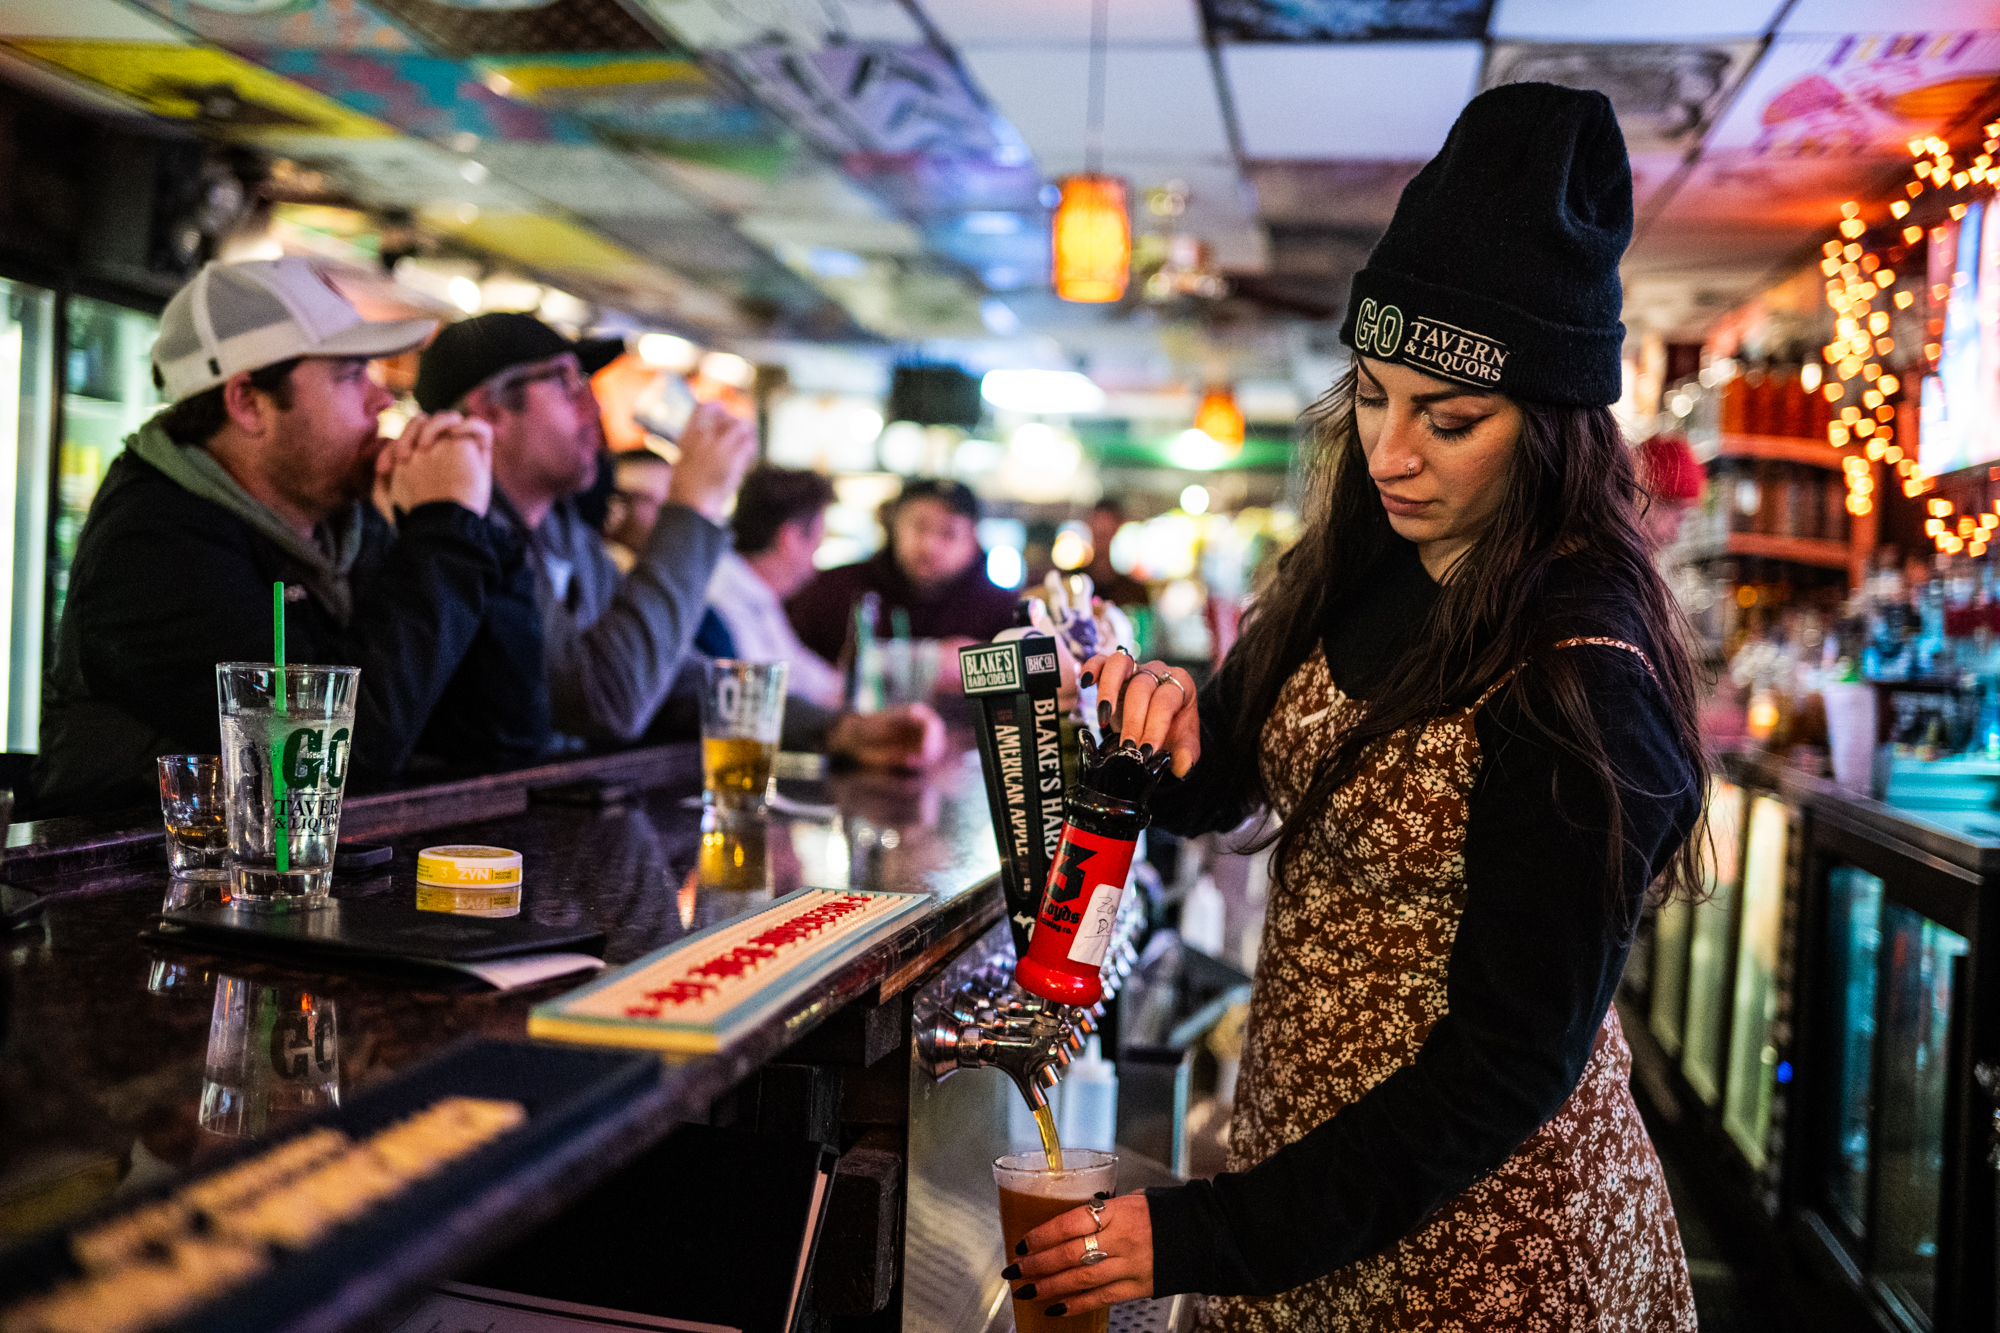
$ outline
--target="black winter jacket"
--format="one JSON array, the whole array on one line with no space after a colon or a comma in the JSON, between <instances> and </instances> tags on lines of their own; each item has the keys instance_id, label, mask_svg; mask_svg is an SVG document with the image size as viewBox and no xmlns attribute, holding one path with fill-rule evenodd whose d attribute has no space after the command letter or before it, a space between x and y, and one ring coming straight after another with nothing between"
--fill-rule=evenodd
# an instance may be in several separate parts
<instances>
[{"instance_id":1,"label":"black winter jacket","mask_svg":"<svg viewBox=\"0 0 2000 1333\"><path fill-rule=\"evenodd\" d=\"M34 813L40 817L148 803L158 791L152 759L166 753L217 753L220 745L215 664L272 659L272 582L288 583L287 654L290 662L361 667L351 782L361 788L394 777L419 754L456 768L490 767L534 758L551 735L540 622L522 543L506 530L449 501L427 504L403 515L396 530L366 505L361 551L349 574L354 611L346 626L299 582L299 560L221 505L197 496L128 451L113 461L81 533L53 661L45 675Z\"/></svg>"}]
</instances>

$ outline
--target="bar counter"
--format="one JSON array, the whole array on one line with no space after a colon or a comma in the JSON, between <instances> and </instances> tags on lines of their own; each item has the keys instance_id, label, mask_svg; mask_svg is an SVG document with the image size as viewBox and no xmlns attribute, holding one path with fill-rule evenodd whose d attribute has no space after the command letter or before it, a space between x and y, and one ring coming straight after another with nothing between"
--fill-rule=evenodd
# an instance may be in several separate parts
<instances>
[{"instance_id":1,"label":"bar counter","mask_svg":"<svg viewBox=\"0 0 2000 1333\"><path fill-rule=\"evenodd\" d=\"M885 1040L908 1046L910 993L1001 919L998 861L975 755L967 750L921 779L854 773L780 788L796 806L770 818L761 873L754 851L720 875L700 872L699 764L693 745L564 762L514 774L350 800L341 836L390 843L395 853L385 872L335 880L334 898L411 897L419 847L462 842L504 845L524 854L523 915L542 925L594 923L607 934L606 961L615 968L692 932L756 909L797 887L862 888L929 895L931 907L889 940L826 975L812 992L712 1055L661 1061L658 1085L578 1140L479 1197L383 1271L354 1275L290 1328L359 1327L561 1210L684 1122L706 1122L738 1086L775 1061L871 1064ZM47 1229L115 1194L194 1166L235 1140L204 1126L205 1069L220 986L271 987L284 1005L311 1008L330 1029L340 1097L380 1085L468 1035L525 1042L528 1008L589 980L575 975L510 993L464 992L217 956L141 940L141 930L170 894L159 821L48 820L12 829L6 878L46 896L42 915L10 933L0 1074L0 1241ZM576 783L607 782L630 796L603 807L577 803ZM245 1133L278 1130L287 1116L274 1105ZM567 804L536 795L565 788Z\"/></svg>"}]
</instances>

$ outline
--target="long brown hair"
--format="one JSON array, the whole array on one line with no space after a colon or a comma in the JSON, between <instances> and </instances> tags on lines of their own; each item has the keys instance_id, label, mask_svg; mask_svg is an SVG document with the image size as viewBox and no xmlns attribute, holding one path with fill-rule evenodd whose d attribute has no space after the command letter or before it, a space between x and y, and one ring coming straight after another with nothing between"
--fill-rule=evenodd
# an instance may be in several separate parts
<instances>
[{"instance_id":1,"label":"long brown hair","mask_svg":"<svg viewBox=\"0 0 2000 1333\"><path fill-rule=\"evenodd\" d=\"M1323 818L1334 792L1356 775L1369 751L1408 728L1410 747L1422 726L1450 707L1469 705L1516 668L1539 689L1520 693L1523 718L1581 761L1600 787L1608 817L1607 892L1625 903L1623 807L1628 781L1613 770L1585 696L1576 653L1552 651L1548 581L1558 558L1583 562L1592 573L1581 601L1566 595L1562 611L1642 624L1687 779L1700 791L1708 771L1697 723L1697 670L1687 622L1656 570L1636 521L1642 497L1628 449L1608 408L1555 407L1522 402L1523 425L1494 518L1454 567L1428 614L1408 633L1359 723L1347 730L1288 817L1257 841L1273 845L1280 874L1304 831ZM1235 779L1270 804L1261 774L1261 733L1283 686L1321 637L1324 612L1359 586L1396 538L1367 467L1354 419L1356 371L1351 367L1308 413L1309 464L1301 535L1260 593L1231 656L1243 674L1238 716L1226 720ZM1664 896L1700 894L1700 836L1677 847L1659 883ZM1537 719L1527 701L1536 692L1552 701L1558 718ZM1631 794L1670 798L1678 792Z\"/></svg>"}]
</instances>

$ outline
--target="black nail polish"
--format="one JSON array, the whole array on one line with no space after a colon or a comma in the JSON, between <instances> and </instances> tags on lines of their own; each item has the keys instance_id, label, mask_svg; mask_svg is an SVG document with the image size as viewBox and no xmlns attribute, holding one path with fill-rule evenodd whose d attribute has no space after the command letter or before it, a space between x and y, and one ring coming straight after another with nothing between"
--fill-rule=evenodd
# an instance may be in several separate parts
<instances>
[{"instance_id":1,"label":"black nail polish","mask_svg":"<svg viewBox=\"0 0 2000 1333\"><path fill-rule=\"evenodd\" d=\"M1095 680L1095 674L1091 672L1084 672L1079 679L1079 688L1086 688L1092 685Z\"/></svg>"},{"instance_id":2,"label":"black nail polish","mask_svg":"<svg viewBox=\"0 0 2000 1333\"><path fill-rule=\"evenodd\" d=\"M1016 1244L1014 1251L1017 1256L1025 1256L1028 1251L1024 1240Z\"/></svg>"},{"instance_id":3,"label":"black nail polish","mask_svg":"<svg viewBox=\"0 0 2000 1333\"><path fill-rule=\"evenodd\" d=\"M1153 747L1149 744L1140 744L1140 750L1142 761L1149 762L1153 756Z\"/></svg>"},{"instance_id":4,"label":"black nail polish","mask_svg":"<svg viewBox=\"0 0 2000 1333\"><path fill-rule=\"evenodd\" d=\"M1015 1300L1032 1300L1036 1293L1036 1285L1031 1282L1014 1291Z\"/></svg>"},{"instance_id":5,"label":"black nail polish","mask_svg":"<svg viewBox=\"0 0 2000 1333\"><path fill-rule=\"evenodd\" d=\"M1067 1313L1067 1307L1065 1302L1057 1302L1047 1307L1044 1314L1050 1317L1061 1317Z\"/></svg>"},{"instance_id":6,"label":"black nail polish","mask_svg":"<svg viewBox=\"0 0 2000 1333\"><path fill-rule=\"evenodd\" d=\"M1017 1279L1021 1276L1019 1264L1009 1264L1003 1270L1001 1276L1006 1280L1013 1280Z\"/></svg>"}]
</instances>

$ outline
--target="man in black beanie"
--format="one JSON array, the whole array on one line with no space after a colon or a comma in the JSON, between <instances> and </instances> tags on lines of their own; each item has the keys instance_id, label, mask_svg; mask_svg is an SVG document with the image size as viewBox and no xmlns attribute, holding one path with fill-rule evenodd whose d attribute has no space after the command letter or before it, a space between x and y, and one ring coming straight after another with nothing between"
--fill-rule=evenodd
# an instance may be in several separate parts
<instances>
[{"instance_id":1,"label":"man in black beanie","mask_svg":"<svg viewBox=\"0 0 2000 1333\"><path fill-rule=\"evenodd\" d=\"M450 407L490 424L493 431L493 514L526 535L536 570L551 705L558 731L594 742L631 743L643 735L691 658L691 643L703 617L708 581L730 540L725 518L739 482L756 454L756 430L712 403L696 409L678 442L681 453L649 542L630 572L622 575L603 548L599 533L578 513L577 498L595 480L603 437L599 408L574 343L526 314L494 313L447 326L424 352L415 393L426 412Z\"/></svg>"}]
</instances>

